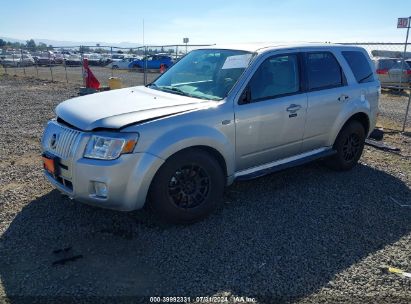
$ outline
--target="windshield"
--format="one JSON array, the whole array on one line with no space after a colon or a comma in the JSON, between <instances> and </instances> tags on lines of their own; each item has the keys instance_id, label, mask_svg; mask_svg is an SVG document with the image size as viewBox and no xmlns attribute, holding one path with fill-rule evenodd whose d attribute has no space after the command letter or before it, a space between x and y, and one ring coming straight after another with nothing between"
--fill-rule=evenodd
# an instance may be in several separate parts
<instances>
[{"instance_id":1,"label":"windshield","mask_svg":"<svg viewBox=\"0 0 411 304\"><path fill-rule=\"evenodd\" d=\"M251 61L253 54L248 52L235 50L216 50L211 49L207 50L196 50L189 53L185 56L149 86L150 88L177 94L204 99L220 100L226 97L229 92Z\"/></svg>"}]
</instances>

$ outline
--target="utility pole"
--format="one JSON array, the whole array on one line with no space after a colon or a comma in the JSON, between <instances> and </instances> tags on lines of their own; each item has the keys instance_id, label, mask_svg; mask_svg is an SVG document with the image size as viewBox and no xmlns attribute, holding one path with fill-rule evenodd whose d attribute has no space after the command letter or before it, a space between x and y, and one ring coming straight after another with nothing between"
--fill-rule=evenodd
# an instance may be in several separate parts
<instances>
[{"instance_id":1,"label":"utility pole","mask_svg":"<svg viewBox=\"0 0 411 304\"><path fill-rule=\"evenodd\" d=\"M145 27L144 23L144 19L143 17L142 26L142 43L144 47L145 45L145 35L144 37L145 33L145 29L144 27Z\"/></svg>"},{"instance_id":2,"label":"utility pole","mask_svg":"<svg viewBox=\"0 0 411 304\"><path fill-rule=\"evenodd\" d=\"M406 54L408 41L410 26L411 21L411 17L406 17L408 18L398 18L397 28L407 28L406 38L404 48L404 50L402 58L402 63L401 74L400 79L399 90L401 90L402 78L403 77L404 65L406 58ZM402 131L403 133L405 130L405 128L408 116L410 106L411 98L411 92L409 92L409 97L403 124Z\"/></svg>"},{"instance_id":3,"label":"utility pole","mask_svg":"<svg viewBox=\"0 0 411 304\"><path fill-rule=\"evenodd\" d=\"M185 51L186 55L188 50L187 46L188 42L189 42L189 38L183 38L183 43L185 43L186 47L186 53Z\"/></svg>"}]
</instances>

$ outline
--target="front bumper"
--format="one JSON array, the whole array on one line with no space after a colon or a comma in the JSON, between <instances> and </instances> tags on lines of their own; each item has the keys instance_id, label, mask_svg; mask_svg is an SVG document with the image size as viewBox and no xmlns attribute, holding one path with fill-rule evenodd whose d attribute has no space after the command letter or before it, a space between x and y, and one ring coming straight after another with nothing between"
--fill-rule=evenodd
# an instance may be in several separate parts
<instances>
[{"instance_id":1,"label":"front bumper","mask_svg":"<svg viewBox=\"0 0 411 304\"><path fill-rule=\"evenodd\" d=\"M154 175L163 163L162 159L148 153L138 153L124 154L114 160L100 160L83 158L83 154L88 141L92 134L71 128L52 119L47 125L42 138L42 151L55 160L54 166L59 167L54 171L58 174L53 175L44 170L45 177L59 190L73 199L95 206L124 211L129 211L141 208L144 206L149 188ZM104 196L95 193L95 182L104 183L107 190Z\"/></svg>"},{"instance_id":2,"label":"front bumper","mask_svg":"<svg viewBox=\"0 0 411 304\"><path fill-rule=\"evenodd\" d=\"M162 164L163 160L153 155L146 153L124 154L117 159L108 161L80 158L71 163L71 179L68 184L64 178L53 176L45 171L45 175L50 182L59 190L70 197L81 202L92 205L105 208L123 211L130 211L143 208L151 182L155 174ZM108 190L107 197L103 198L95 195L93 182L100 182L105 184Z\"/></svg>"}]
</instances>

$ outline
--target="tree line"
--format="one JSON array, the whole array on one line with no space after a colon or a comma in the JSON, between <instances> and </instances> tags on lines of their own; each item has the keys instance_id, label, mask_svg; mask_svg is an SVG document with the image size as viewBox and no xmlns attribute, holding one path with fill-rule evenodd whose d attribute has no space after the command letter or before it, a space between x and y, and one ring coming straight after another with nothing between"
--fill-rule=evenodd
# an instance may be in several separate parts
<instances>
[{"instance_id":1,"label":"tree line","mask_svg":"<svg viewBox=\"0 0 411 304\"><path fill-rule=\"evenodd\" d=\"M7 41L0 39L0 49L10 48L17 49L24 49L35 52L36 51L41 51L52 50L54 46L39 42L38 44L32 39L28 40L24 43ZM108 51L100 48L98 44L96 48L92 48L88 46L79 46L79 52L84 53L90 52L101 53L105 53ZM171 54L174 53L173 47L166 50L162 46L161 49L155 48L156 49L149 48L147 53L154 53L158 52ZM130 48L127 53L134 54L144 54L144 49L140 48L141 49L135 48L136 49ZM118 50L114 49L113 51L121 54L128 51L122 50Z\"/></svg>"},{"instance_id":2,"label":"tree line","mask_svg":"<svg viewBox=\"0 0 411 304\"><path fill-rule=\"evenodd\" d=\"M48 45L44 43L41 42L37 44L36 43L33 39L27 40L26 43L14 42L6 41L2 39L0 39L0 48L22 48L27 49L31 51L44 51L53 47L52 45Z\"/></svg>"}]
</instances>

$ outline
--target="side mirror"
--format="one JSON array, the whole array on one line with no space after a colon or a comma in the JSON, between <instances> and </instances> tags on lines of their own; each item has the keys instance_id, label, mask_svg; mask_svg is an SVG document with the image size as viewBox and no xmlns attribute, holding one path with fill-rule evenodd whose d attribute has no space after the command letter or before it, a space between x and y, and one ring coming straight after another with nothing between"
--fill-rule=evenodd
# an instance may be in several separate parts
<instances>
[{"instance_id":1,"label":"side mirror","mask_svg":"<svg viewBox=\"0 0 411 304\"><path fill-rule=\"evenodd\" d=\"M240 106L242 104L246 104L251 102L251 90L249 86L247 86L243 92L240 97L239 102Z\"/></svg>"}]
</instances>

